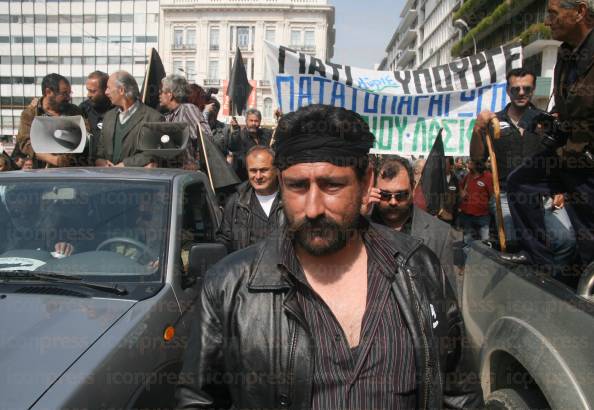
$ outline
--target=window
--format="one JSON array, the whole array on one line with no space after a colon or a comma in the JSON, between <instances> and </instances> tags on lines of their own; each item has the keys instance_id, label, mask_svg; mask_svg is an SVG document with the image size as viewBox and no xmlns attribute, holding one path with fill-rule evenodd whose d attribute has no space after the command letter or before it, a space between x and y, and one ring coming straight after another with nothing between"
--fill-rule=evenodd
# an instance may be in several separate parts
<instances>
[{"instance_id":1,"label":"window","mask_svg":"<svg viewBox=\"0 0 594 410\"><path fill-rule=\"evenodd\" d=\"M36 23L46 23L47 19L47 16L44 14L36 14L34 17L35 24Z\"/></svg>"},{"instance_id":2,"label":"window","mask_svg":"<svg viewBox=\"0 0 594 410\"><path fill-rule=\"evenodd\" d=\"M62 14L58 16L59 22L60 23L62 23L67 24L71 22L70 17L71 16L66 14Z\"/></svg>"},{"instance_id":3,"label":"window","mask_svg":"<svg viewBox=\"0 0 594 410\"><path fill-rule=\"evenodd\" d=\"M183 73L183 62L179 60L174 60L173 63L173 74L179 74Z\"/></svg>"},{"instance_id":4,"label":"window","mask_svg":"<svg viewBox=\"0 0 594 410\"><path fill-rule=\"evenodd\" d=\"M107 63L107 57L105 56L97 56L96 59L96 64L101 65L106 65Z\"/></svg>"},{"instance_id":5,"label":"window","mask_svg":"<svg viewBox=\"0 0 594 410\"><path fill-rule=\"evenodd\" d=\"M183 30L179 29L175 29L174 32L174 48L181 48L183 45Z\"/></svg>"},{"instance_id":6,"label":"window","mask_svg":"<svg viewBox=\"0 0 594 410\"><path fill-rule=\"evenodd\" d=\"M87 56L83 57L83 64L88 65L94 65L95 63L95 57L93 56Z\"/></svg>"},{"instance_id":7,"label":"window","mask_svg":"<svg viewBox=\"0 0 594 410\"><path fill-rule=\"evenodd\" d=\"M312 30L306 30L304 34L304 46L308 48L315 48L315 32Z\"/></svg>"},{"instance_id":8,"label":"window","mask_svg":"<svg viewBox=\"0 0 594 410\"><path fill-rule=\"evenodd\" d=\"M71 22L74 23L83 23L83 16L81 15L72 15L71 18Z\"/></svg>"},{"instance_id":9,"label":"window","mask_svg":"<svg viewBox=\"0 0 594 410\"><path fill-rule=\"evenodd\" d=\"M47 43L50 44L57 44L58 42L58 38L55 36L48 36L47 39Z\"/></svg>"},{"instance_id":10,"label":"window","mask_svg":"<svg viewBox=\"0 0 594 410\"><path fill-rule=\"evenodd\" d=\"M96 16L92 15L84 15L83 20L84 18L84 23L94 23L96 19Z\"/></svg>"},{"instance_id":11,"label":"window","mask_svg":"<svg viewBox=\"0 0 594 410\"><path fill-rule=\"evenodd\" d=\"M264 118L272 118L272 98L267 97L267 98L264 99L263 112L263 114Z\"/></svg>"},{"instance_id":12,"label":"window","mask_svg":"<svg viewBox=\"0 0 594 410\"><path fill-rule=\"evenodd\" d=\"M211 27L210 34L209 46L210 50L215 51L219 50L219 33L220 31L218 27Z\"/></svg>"},{"instance_id":13,"label":"window","mask_svg":"<svg viewBox=\"0 0 594 410\"><path fill-rule=\"evenodd\" d=\"M108 56L108 64L120 64L120 57L118 56Z\"/></svg>"},{"instance_id":14,"label":"window","mask_svg":"<svg viewBox=\"0 0 594 410\"><path fill-rule=\"evenodd\" d=\"M97 15L96 18L96 22L99 23L104 23L108 22L108 16L106 15Z\"/></svg>"},{"instance_id":15,"label":"window","mask_svg":"<svg viewBox=\"0 0 594 410\"><path fill-rule=\"evenodd\" d=\"M75 43L79 44L82 43L82 37L78 36L75 36L71 37L71 43Z\"/></svg>"},{"instance_id":16,"label":"window","mask_svg":"<svg viewBox=\"0 0 594 410\"><path fill-rule=\"evenodd\" d=\"M185 71L186 77L188 81L194 81L196 72L195 67L195 63L192 59L191 61L186 61L186 67Z\"/></svg>"},{"instance_id":17,"label":"window","mask_svg":"<svg viewBox=\"0 0 594 410\"><path fill-rule=\"evenodd\" d=\"M5 14L1 14L0 17L0 23L9 23L9 16Z\"/></svg>"},{"instance_id":18,"label":"window","mask_svg":"<svg viewBox=\"0 0 594 410\"><path fill-rule=\"evenodd\" d=\"M35 58L32 56L25 56L23 57L24 61L24 64L34 64L35 62Z\"/></svg>"},{"instance_id":19,"label":"window","mask_svg":"<svg viewBox=\"0 0 594 410\"><path fill-rule=\"evenodd\" d=\"M270 42L276 42L276 29L271 27L267 27L265 33L265 40L269 41Z\"/></svg>"},{"instance_id":20,"label":"window","mask_svg":"<svg viewBox=\"0 0 594 410\"><path fill-rule=\"evenodd\" d=\"M219 78L219 61L217 60L210 60L209 63L208 78L212 80L218 80Z\"/></svg>"},{"instance_id":21,"label":"window","mask_svg":"<svg viewBox=\"0 0 594 410\"><path fill-rule=\"evenodd\" d=\"M34 16L32 15L23 15L22 17L23 23L34 23Z\"/></svg>"},{"instance_id":22,"label":"window","mask_svg":"<svg viewBox=\"0 0 594 410\"><path fill-rule=\"evenodd\" d=\"M249 49L250 47L250 32L249 27L237 27L237 45L240 49L245 50Z\"/></svg>"},{"instance_id":23,"label":"window","mask_svg":"<svg viewBox=\"0 0 594 410\"><path fill-rule=\"evenodd\" d=\"M142 13L139 13L134 15L134 22L137 24L145 24L146 20L146 14Z\"/></svg>"},{"instance_id":24,"label":"window","mask_svg":"<svg viewBox=\"0 0 594 410\"><path fill-rule=\"evenodd\" d=\"M47 15L47 23L57 23L59 22L59 18L58 15Z\"/></svg>"},{"instance_id":25,"label":"window","mask_svg":"<svg viewBox=\"0 0 594 410\"><path fill-rule=\"evenodd\" d=\"M302 45L301 42L301 31L299 30L293 30L295 29L291 30L290 42L290 46L295 47L299 47Z\"/></svg>"},{"instance_id":26,"label":"window","mask_svg":"<svg viewBox=\"0 0 594 410\"><path fill-rule=\"evenodd\" d=\"M132 14L125 14L121 15L121 22L124 23L132 23L134 20L134 15Z\"/></svg>"},{"instance_id":27,"label":"window","mask_svg":"<svg viewBox=\"0 0 594 410\"><path fill-rule=\"evenodd\" d=\"M70 37L66 36L59 36L59 44L64 45L69 44L70 42Z\"/></svg>"},{"instance_id":28,"label":"window","mask_svg":"<svg viewBox=\"0 0 594 410\"><path fill-rule=\"evenodd\" d=\"M119 14L109 14L108 17L108 22L111 23L120 23L121 21L121 15Z\"/></svg>"},{"instance_id":29,"label":"window","mask_svg":"<svg viewBox=\"0 0 594 410\"><path fill-rule=\"evenodd\" d=\"M9 43L10 40L8 36L0 36L0 43Z\"/></svg>"},{"instance_id":30,"label":"window","mask_svg":"<svg viewBox=\"0 0 594 410\"><path fill-rule=\"evenodd\" d=\"M121 56L120 64L132 64L133 62L133 58L130 56Z\"/></svg>"},{"instance_id":31,"label":"window","mask_svg":"<svg viewBox=\"0 0 594 410\"><path fill-rule=\"evenodd\" d=\"M188 46L195 47L196 43L196 30L194 29L188 29L186 33L186 42Z\"/></svg>"}]
</instances>

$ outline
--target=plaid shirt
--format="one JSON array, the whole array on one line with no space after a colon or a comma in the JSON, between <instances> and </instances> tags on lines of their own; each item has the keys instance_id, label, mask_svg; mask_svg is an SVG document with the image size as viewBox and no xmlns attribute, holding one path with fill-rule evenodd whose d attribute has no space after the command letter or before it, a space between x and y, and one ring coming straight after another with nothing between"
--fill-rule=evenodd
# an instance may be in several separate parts
<instances>
[{"instance_id":1,"label":"plaid shirt","mask_svg":"<svg viewBox=\"0 0 594 410\"><path fill-rule=\"evenodd\" d=\"M356 348L350 348L340 325L326 304L308 284L300 264L295 255L293 244L289 239L285 240L282 257L283 263L297 284L297 297L304 314L314 346L314 370L311 408L315 410L338 409L366 409L414 409L416 405L416 386L414 348L411 336L400 314L398 304L391 289L391 283L394 277L393 255L397 252L370 226L362 236L368 255L368 277L367 304L362 323L360 343Z\"/></svg>"}]
</instances>

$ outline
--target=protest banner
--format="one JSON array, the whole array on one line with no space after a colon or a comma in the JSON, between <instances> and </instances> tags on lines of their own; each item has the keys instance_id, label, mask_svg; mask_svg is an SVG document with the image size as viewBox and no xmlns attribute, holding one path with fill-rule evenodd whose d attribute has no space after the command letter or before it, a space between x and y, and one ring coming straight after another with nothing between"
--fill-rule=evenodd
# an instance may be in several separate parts
<instances>
[{"instance_id":1,"label":"protest banner","mask_svg":"<svg viewBox=\"0 0 594 410\"><path fill-rule=\"evenodd\" d=\"M469 144L476 116L483 110L500 111L507 105L506 74L510 69L520 67L522 63L522 49L520 45L506 45L436 67L401 71L375 71L325 62L315 57L266 41L267 64L277 103L284 114L311 104L326 104L346 108L357 112L365 118L376 138L373 153L397 153L403 155L428 155L440 129L443 129L443 142L446 155L465 156L469 155Z\"/></svg>"}]
</instances>

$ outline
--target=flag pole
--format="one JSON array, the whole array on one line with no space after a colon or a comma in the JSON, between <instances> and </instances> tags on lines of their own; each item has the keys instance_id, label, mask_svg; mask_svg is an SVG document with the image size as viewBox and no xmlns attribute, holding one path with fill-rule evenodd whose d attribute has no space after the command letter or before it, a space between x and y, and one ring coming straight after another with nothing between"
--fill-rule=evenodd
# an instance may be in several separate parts
<instances>
[{"instance_id":1,"label":"flag pole","mask_svg":"<svg viewBox=\"0 0 594 410\"><path fill-rule=\"evenodd\" d=\"M213 193L215 192L212 175L211 173L210 166L208 159L207 151L201 126L200 122L198 123L198 127L204 158L204 160L206 164L207 174Z\"/></svg>"},{"instance_id":2,"label":"flag pole","mask_svg":"<svg viewBox=\"0 0 594 410\"><path fill-rule=\"evenodd\" d=\"M503 214L501 202L501 194L497 162L496 156L493 145L492 138L496 140L500 139L500 124L498 119L494 118L489 125L486 135L486 141L490 159L491 159L493 184L495 197L496 209L496 216L499 242L501 251L506 253L506 241L505 230L503 222Z\"/></svg>"},{"instance_id":3,"label":"flag pole","mask_svg":"<svg viewBox=\"0 0 594 410\"><path fill-rule=\"evenodd\" d=\"M152 52L153 48L150 48L150 50L148 53L148 66L145 73L144 84L143 82L144 87L141 102L144 103L146 102L146 98L148 91L149 87L147 83L150 75L151 62Z\"/></svg>"}]
</instances>

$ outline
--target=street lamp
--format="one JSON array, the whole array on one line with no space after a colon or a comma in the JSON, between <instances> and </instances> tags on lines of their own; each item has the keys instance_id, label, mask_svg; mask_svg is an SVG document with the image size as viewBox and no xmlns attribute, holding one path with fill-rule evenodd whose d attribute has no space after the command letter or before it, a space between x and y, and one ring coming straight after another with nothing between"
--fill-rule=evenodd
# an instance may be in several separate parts
<instances>
[{"instance_id":1,"label":"street lamp","mask_svg":"<svg viewBox=\"0 0 594 410\"><path fill-rule=\"evenodd\" d=\"M468 32L472 39L474 48L474 54L477 54L477 46L476 39L473 34L472 34L468 25L463 19L458 19L454 21L453 25L461 30L465 30Z\"/></svg>"}]
</instances>

